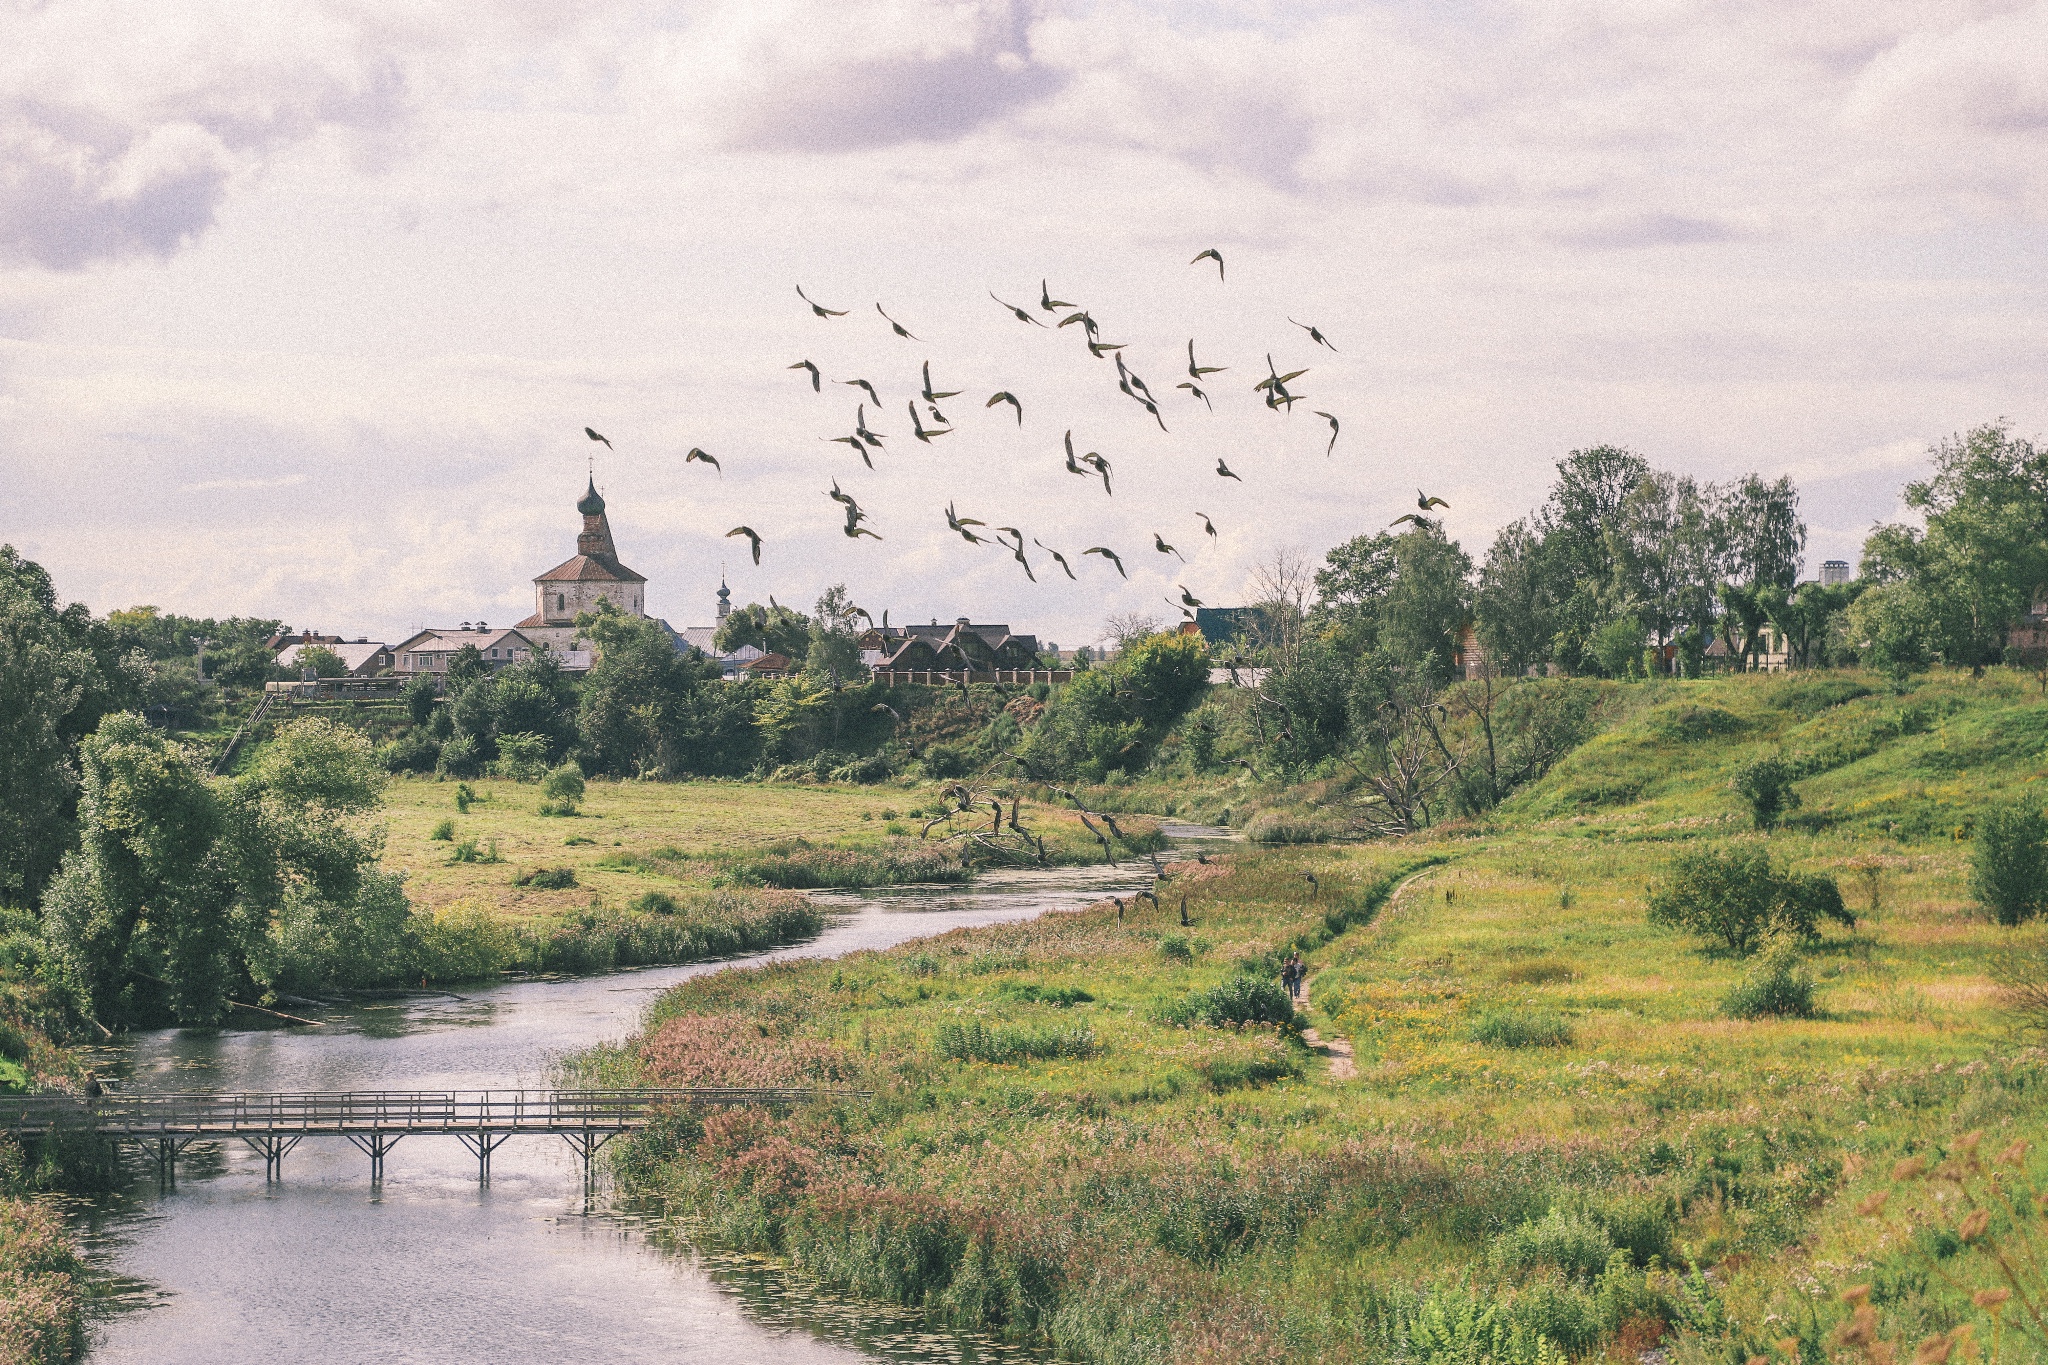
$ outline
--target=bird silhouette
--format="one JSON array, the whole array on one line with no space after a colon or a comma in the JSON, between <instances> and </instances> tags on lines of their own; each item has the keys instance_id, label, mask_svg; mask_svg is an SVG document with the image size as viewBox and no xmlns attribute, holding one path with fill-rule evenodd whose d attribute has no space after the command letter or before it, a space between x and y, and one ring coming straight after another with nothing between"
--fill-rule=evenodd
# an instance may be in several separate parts
<instances>
[{"instance_id":1,"label":"bird silhouette","mask_svg":"<svg viewBox=\"0 0 2048 1365\"><path fill-rule=\"evenodd\" d=\"M1155 531L1155 549L1159 552L1172 554L1184 563L1184 558L1177 549L1165 542L1159 534Z\"/></svg>"},{"instance_id":2,"label":"bird silhouette","mask_svg":"<svg viewBox=\"0 0 2048 1365\"><path fill-rule=\"evenodd\" d=\"M914 340L918 339L899 323L888 315L877 301L875 305L876 311L888 322L894 333L900 337Z\"/></svg>"},{"instance_id":3,"label":"bird silhouette","mask_svg":"<svg viewBox=\"0 0 2048 1365\"><path fill-rule=\"evenodd\" d=\"M988 544L988 539L974 534L968 527L973 526L986 526L985 522L971 518L961 518L957 516L953 504L949 503L945 511L949 528L960 534L969 542L975 544Z\"/></svg>"},{"instance_id":4,"label":"bird silhouette","mask_svg":"<svg viewBox=\"0 0 2048 1365\"><path fill-rule=\"evenodd\" d=\"M1119 555L1108 548L1099 546L1085 549L1082 555L1100 555L1115 565L1121 577L1127 578L1128 574Z\"/></svg>"},{"instance_id":5,"label":"bird silhouette","mask_svg":"<svg viewBox=\"0 0 2048 1365\"><path fill-rule=\"evenodd\" d=\"M1408 513L1394 519L1389 524L1389 528L1407 523L1411 523L1419 529L1435 524L1423 515L1416 513Z\"/></svg>"},{"instance_id":6,"label":"bird silhouette","mask_svg":"<svg viewBox=\"0 0 2048 1365\"><path fill-rule=\"evenodd\" d=\"M865 404L857 405L857 422L855 434L867 444L876 448L881 448L885 438L882 434L874 433L865 426L864 410Z\"/></svg>"},{"instance_id":7,"label":"bird silhouette","mask_svg":"<svg viewBox=\"0 0 2048 1365\"><path fill-rule=\"evenodd\" d=\"M864 379L856 379L835 382L843 385L861 388L866 392L871 400L875 402L879 410L883 405L878 393L872 384Z\"/></svg>"},{"instance_id":8,"label":"bird silhouette","mask_svg":"<svg viewBox=\"0 0 2048 1365\"><path fill-rule=\"evenodd\" d=\"M607 445L608 449L612 449L612 443L605 437L586 425L585 431L588 438L594 442L601 442Z\"/></svg>"},{"instance_id":9,"label":"bird silhouette","mask_svg":"<svg viewBox=\"0 0 2048 1365\"><path fill-rule=\"evenodd\" d=\"M1095 452L1089 452L1081 456L1081 462L1092 467L1100 474L1104 484L1106 494L1113 496L1113 488L1111 484L1111 466L1109 461Z\"/></svg>"},{"instance_id":10,"label":"bird silhouette","mask_svg":"<svg viewBox=\"0 0 2048 1365\"><path fill-rule=\"evenodd\" d=\"M1025 537L1017 527L997 527L996 531L1016 537L1016 543L1012 545L999 534L997 540L1008 548L1012 549L1013 555L1023 568L1032 582L1036 582L1035 574L1024 553L1023 548Z\"/></svg>"},{"instance_id":11,"label":"bird silhouette","mask_svg":"<svg viewBox=\"0 0 2048 1365\"><path fill-rule=\"evenodd\" d=\"M745 537L750 543L753 562L758 567L761 556L761 537L750 527L743 525L734 528L726 534L726 538Z\"/></svg>"},{"instance_id":12,"label":"bird silhouette","mask_svg":"<svg viewBox=\"0 0 2048 1365\"><path fill-rule=\"evenodd\" d=\"M1204 377L1209 374L1226 371L1228 367L1202 367L1197 364L1194 352L1194 342L1190 337L1187 348L1189 360L1188 371L1190 378L1199 382Z\"/></svg>"},{"instance_id":13,"label":"bird silhouette","mask_svg":"<svg viewBox=\"0 0 2048 1365\"><path fill-rule=\"evenodd\" d=\"M1203 603L1192 595L1184 585L1175 585L1181 588L1181 602L1185 607L1196 608L1202 607Z\"/></svg>"},{"instance_id":14,"label":"bird silhouette","mask_svg":"<svg viewBox=\"0 0 2048 1365\"><path fill-rule=\"evenodd\" d=\"M1053 312L1063 308L1071 308L1077 305L1067 302L1054 299L1050 296L1046 281L1042 280L1041 296L1040 305L1043 311Z\"/></svg>"},{"instance_id":15,"label":"bird silhouette","mask_svg":"<svg viewBox=\"0 0 2048 1365\"><path fill-rule=\"evenodd\" d=\"M1084 333L1092 339L1100 333L1095 321L1087 311L1080 310L1063 319L1057 325L1058 329L1079 322L1083 327Z\"/></svg>"},{"instance_id":16,"label":"bird silhouette","mask_svg":"<svg viewBox=\"0 0 2048 1365\"><path fill-rule=\"evenodd\" d=\"M933 437L951 433L949 428L940 428L928 429L923 426L918 416L916 403L913 399L908 405L913 424L913 436L922 443L929 444Z\"/></svg>"},{"instance_id":17,"label":"bird silhouette","mask_svg":"<svg viewBox=\"0 0 2048 1365\"><path fill-rule=\"evenodd\" d=\"M1242 482L1241 477L1229 469L1224 460L1220 457L1217 463L1216 472L1219 476L1236 480Z\"/></svg>"},{"instance_id":18,"label":"bird silhouette","mask_svg":"<svg viewBox=\"0 0 2048 1365\"><path fill-rule=\"evenodd\" d=\"M1175 386L1178 388L1190 391L1191 395L1201 400L1213 413L1213 405L1205 391L1192 382L1183 381Z\"/></svg>"},{"instance_id":19,"label":"bird silhouette","mask_svg":"<svg viewBox=\"0 0 2048 1365\"><path fill-rule=\"evenodd\" d=\"M1326 449L1326 459L1333 451L1335 442L1340 431L1340 424L1338 418L1331 413L1316 409L1315 415L1322 417L1329 423L1332 433L1330 440Z\"/></svg>"},{"instance_id":20,"label":"bird silhouette","mask_svg":"<svg viewBox=\"0 0 2048 1365\"><path fill-rule=\"evenodd\" d=\"M896 723L901 723L903 719L902 715L885 702L878 702L869 708L872 713L878 712L888 714Z\"/></svg>"},{"instance_id":21,"label":"bird silhouette","mask_svg":"<svg viewBox=\"0 0 2048 1365\"><path fill-rule=\"evenodd\" d=\"M717 459L700 448L693 448L686 454L685 463L696 462L705 462L719 472L722 479L722 467Z\"/></svg>"},{"instance_id":22,"label":"bird silhouette","mask_svg":"<svg viewBox=\"0 0 2048 1365\"><path fill-rule=\"evenodd\" d=\"M1291 318L1287 319L1294 325L1302 328L1308 332L1313 343L1322 345L1334 352L1338 351L1315 326L1299 322Z\"/></svg>"},{"instance_id":23,"label":"bird silhouette","mask_svg":"<svg viewBox=\"0 0 2048 1365\"><path fill-rule=\"evenodd\" d=\"M1214 247L1198 253L1188 264L1193 265L1206 258L1214 260L1217 266L1219 275L1219 282L1224 282L1224 260L1220 253Z\"/></svg>"},{"instance_id":24,"label":"bird silhouette","mask_svg":"<svg viewBox=\"0 0 2048 1365\"><path fill-rule=\"evenodd\" d=\"M847 310L833 310L825 308L809 298L798 285L796 289L799 295L811 308L815 315L822 318L845 316Z\"/></svg>"},{"instance_id":25,"label":"bird silhouette","mask_svg":"<svg viewBox=\"0 0 2048 1365\"><path fill-rule=\"evenodd\" d=\"M1033 543L1044 549L1061 568L1071 580L1077 578L1063 554L1034 537Z\"/></svg>"},{"instance_id":26,"label":"bird silhouette","mask_svg":"<svg viewBox=\"0 0 2048 1365\"><path fill-rule=\"evenodd\" d=\"M1063 437L1066 458L1065 467L1067 472L1085 477L1089 476L1089 471L1076 462L1076 458L1071 437L1070 428Z\"/></svg>"},{"instance_id":27,"label":"bird silhouette","mask_svg":"<svg viewBox=\"0 0 2048 1365\"><path fill-rule=\"evenodd\" d=\"M989 296L1001 306L1012 313L1019 321L1042 327L1046 325L1028 313L1026 309L1007 303L989 291Z\"/></svg>"},{"instance_id":28,"label":"bird silhouette","mask_svg":"<svg viewBox=\"0 0 2048 1365\"><path fill-rule=\"evenodd\" d=\"M1124 348L1125 343L1102 343L1091 337L1086 344L1092 355L1097 359Z\"/></svg>"},{"instance_id":29,"label":"bird silhouette","mask_svg":"<svg viewBox=\"0 0 2048 1365\"><path fill-rule=\"evenodd\" d=\"M879 540L884 539L873 531L849 521L843 528L844 534L849 538L858 538L865 536Z\"/></svg>"},{"instance_id":30,"label":"bird silhouette","mask_svg":"<svg viewBox=\"0 0 2048 1365\"><path fill-rule=\"evenodd\" d=\"M1425 513L1433 508L1440 507L1448 510L1450 505L1439 497L1425 494L1418 489L1417 510Z\"/></svg>"},{"instance_id":31,"label":"bird silhouette","mask_svg":"<svg viewBox=\"0 0 2048 1365\"><path fill-rule=\"evenodd\" d=\"M821 376L818 366L809 360L805 359L785 368L793 370L805 370L809 372L815 392L821 392Z\"/></svg>"},{"instance_id":32,"label":"bird silhouette","mask_svg":"<svg viewBox=\"0 0 2048 1365\"><path fill-rule=\"evenodd\" d=\"M872 461L868 453L868 444L858 435L831 438L822 438L834 443L844 443L850 445L861 457L868 468L873 469Z\"/></svg>"},{"instance_id":33,"label":"bird silhouette","mask_svg":"<svg viewBox=\"0 0 2048 1365\"><path fill-rule=\"evenodd\" d=\"M933 392L930 374L930 363L927 359L923 364L922 372L923 384L921 395L927 403L934 403L940 399L958 395L962 391L953 391Z\"/></svg>"},{"instance_id":34,"label":"bird silhouette","mask_svg":"<svg viewBox=\"0 0 2048 1365\"><path fill-rule=\"evenodd\" d=\"M1021 402L1010 391L996 391L987 401L984 407L991 408L1001 402L1007 402L1015 409L1017 423L1021 428L1022 414Z\"/></svg>"},{"instance_id":35,"label":"bird silhouette","mask_svg":"<svg viewBox=\"0 0 2048 1365\"><path fill-rule=\"evenodd\" d=\"M861 519L864 515L859 508L855 499L841 490L834 478L828 495L831 499L847 507L851 516L856 520Z\"/></svg>"},{"instance_id":36,"label":"bird silhouette","mask_svg":"<svg viewBox=\"0 0 2048 1365\"><path fill-rule=\"evenodd\" d=\"M949 420L935 405L927 404L927 408L931 419L935 425L950 428L952 425Z\"/></svg>"},{"instance_id":37,"label":"bird silhouette","mask_svg":"<svg viewBox=\"0 0 2048 1365\"><path fill-rule=\"evenodd\" d=\"M1203 521L1206 534L1213 540L1217 538L1218 534L1211 520L1207 514L1198 511L1194 514Z\"/></svg>"}]
</instances>

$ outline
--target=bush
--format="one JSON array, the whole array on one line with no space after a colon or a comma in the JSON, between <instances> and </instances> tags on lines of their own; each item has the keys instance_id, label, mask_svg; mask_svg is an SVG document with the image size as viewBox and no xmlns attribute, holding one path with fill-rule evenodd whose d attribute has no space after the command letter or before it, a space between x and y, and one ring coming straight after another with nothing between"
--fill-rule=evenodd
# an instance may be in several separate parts
<instances>
[{"instance_id":1,"label":"bush","mask_svg":"<svg viewBox=\"0 0 2048 1365\"><path fill-rule=\"evenodd\" d=\"M502 861L496 840L491 838L481 850L475 839L466 839L456 843L451 852L450 863L496 864Z\"/></svg>"},{"instance_id":2,"label":"bush","mask_svg":"<svg viewBox=\"0 0 2048 1365\"><path fill-rule=\"evenodd\" d=\"M1978 818L1973 836L1970 885L1973 896L2003 925L2017 925L2048 909L2048 824L2037 807L2022 803L1991 807Z\"/></svg>"},{"instance_id":3,"label":"bush","mask_svg":"<svg viewBox=\"0 0 2048 1365\"><path fill-rule=\"evenodd\" d=\"M1084 1028L1029 1029L1000 1027L991 1028L978 1021L942 1024L935 1033L934 1049L941 1057L951 1060L1003 1064L1026 1060L1091 1057L1098 1049L1093 1032Z\"/></svg>"},{"instance_id":4,"label":"bush","mask_svg":"<svg viewBox=\"0 0 2048 1365\"><path fill-rule=\"evenodd\" d=\"M1799 808L1800 800L1792 785L1792 773L1786 764L1774 757L1766 757L1752 762L1740 770L1734 780L1734 788L1749 806L1756 829L1767 831L1775 827L1784 813Z\"/></svg>"},{"instance_id":5,"label":"bush","mask_svg":"<svg viewBox=\"0 0 2048 1365\"><path fill-rule=\"evenodd\" d=\"M1047 987L1032 983L1006 982L999 986L997 993L1000 997L1030 1003L1044 1003L1057 1008L1066 1008L1078 1003L1091 1002L1095 997L1080 988L1060 986Z\"/></svg>"},{"instance_id":6,"label":"bush","mask_svg":"<svg viewBox=\"0 0 2048 1365\"><path fill-rule=\"evenodd\" d=\"M1240 974L1204 991L1195 992L1159 1011L1162 1021L1183 1026L1199 1024L1218 1027L1263 1023L1291 1026L1295 1023L1293 1004L1286 990L1270 977Z\"/></svg>"},{"instance_id":7,"label":"bush","mask_svg":"<svg viewBox=\"0 0 2048 1365\"><path fill-rule=\"evenodd\" d=\"M542 787L543 795L552 800L572 803L579 802L585 797L586 783L579 767L572 763L565 763L547 774Z\"/></svg>"},{"instance_id":8,"label":"bush","mask_svg":"<svg viewBox=\"0 0 2048 1365\"><path fill-rule=\"evenodd\" d=\"M576 875L572 867L538 868L514 878L515 884L535 889L550 890L568 889L577 885Z\"/></svg>"},{"instance_id":9,"label":"bush","mask_svg":"<svg viewBox=\"0 0 2048 1365\"><path fill-rule=\"evenodd\" d=\"M941 743L928 746L920 759L925 776L937 780L956 779L965 776L970 769L970 760L966 752L958 746Z\"/></svg>"},{"instance_id":10,"label":"bush","mask_svg":"<svg viewBox=\"0 0 2048 1365\"><path fill-rule=\"evenodd\" d=\"M442 744L426 731L415 729L378 749L378 760L386 771L394 773L404 772L427 773L434 772L439 764Z\"/></svg>"},{"instance_id":11,"label":"bush","mask_svg":"<svg viewBox=\"0 0 2048 1365\"><path fill-rule=\"evenodd\" d=\"M441 747L436 770L445 776L461 778L472 778L480 776L484 765L480 747L475 736L465 734L449 739Z\"/></svg>"},{"instance_id":12,"label":"bush","mask_svg":"<svg viewBox=\"0 0 2048 1365\"><path fill-rule=\"evenodd\" d=\"M883 781L891 775L888 762L880 755L870 755L840 764L830 769L826 775L831 781L853 784L867 785Z\"/></svg>"},{"instance_id":13,"label":"bush","mask_svg":"<svg viewBox=\"0 0 2048 1365\"><path fill-rule=\"evenodd\" d=\"M1652 922L1682 929L1712 944L1743 957L1752 953L1775 931L1809 942L1819 939L1819 921L1827 918L1853 928L1857 921L1844 905L1833 878L1780 873L1763 847L1751 845L1686 852L1674 859L1664 880L1648 889L1648 917Z\"/></svg>"},{"instance_id":14,"label":"bush","mask_svg":"<svg viewBox=\"0 0 2048 1365\"><path fill-rule=\"evenodd\" d=\"M1489 1046L1512 1048L1569 1046L1573 1040L1573 1031L1568 1021L1552 1010L1496 1009L1485 1012L1471 1026L1468 1035L1471 1040Z\"/></svg>"},{"instance_id":15,"label":"bush","mask_svg":"<svg viewBox=\"0 0 2048 1365\"><path fill-rule=\"evenodd\" d=\"M1724 997L1721 1011L1730 1018L1750 1020L1772 1017L1812 1018L1816 1011L1813 997L1814 983L1801 965L1797 950L1787 946L1775 950L1753 969Z\"/></svg>"},{"instance_id":16,"label":"bush","mask_svg":"<svg viewBox=\"0 0 2048 1365\"><path fill-rule=\"evenodd\" d=\"M444 818L435 825L430 835L430 839L434 841L453 841L455 825L452 819Z\"/></svg>"},{"instance_id":17,"label":"bush","mask_svg":"<svg viewBox=\"0 0 2048 1365\"><path fill-rule=\"evenodd\" d=\"M496 974L514 960L515 939L510 929L481 904L461 902L428 914L415 914L412 927L417 959L423 975L439 981L473 980Z\"/></svg>"},{"instance_id":18,"label":"bush","mask_svg":"<svg viewBox=\"0 0 2048 1365\"><path fill-rule=\"evenodd\" d=\"M1541 1221L1527 1221L1495 1238L1486 1255L1490 1266L1496 1273L1519 1277L1548 1266L1570 1279L1590 1279L1600 1274L1617 1249L1603 1226L1586 1216L1553 1209Z\"/></svg>"},{"instance_id":19,"label":"bush","mask_svg":"<svg viewBox=\"0 0 2048 1365\"><path fill-rule=\"evenodd\" d=\"M470 806L476 799L476 794L468 782L458 782L454 795L455 803L459 813L467 814Z\"/></svg>"},{"instance_id":20,"label":"bush","mask_svg":"<svg viewBox=\"0 0 2048 1365\"><path fill-rule=\"evenodd\" d=\"M494 766L497 775L521 782L539 781L547 772L546 762L550 743L546 736L532 733L500 734L497 739L498 758Z\"/></svg>"},{"instance_id":21,"label":"bush","mask_svg":"<svg viewBox=\"0 0 2048 1365\"><path fill-rule=\"evenodd\" d=\"M1185 935L1175 933L1164 936L1160 941L1158 951L1161 958L1167 961L1185 964L1193 961L1194 954L1188 940Z\"/></svg>"},{"instance_id":22,"label":"bush","mask_svg":"<svg viewBox=\"0 0 2048 1365\"><path fill-rule=\"evenodd\" d=\"M1267 812L1254 817L1245 828L1245 838L1252 842L1270 844L1308 844L1330 842L1340 831L1329 822L1287 812Z\"/></svg>"},{"instance_id":23,"label":"bush","mask_svg":"<svg viewBox=\"0 0 2048 1365\"><path fill-rule=\"evenodd\" d=\"M536 813L543 817L573 818L581 814L576 802L569 800L544 801L539 804Z\"/></svg>"},{"instance_id":24,"label":"bush","mask_svg":"<svg viewBox=\"0 0 2048 1365\"><path fill-rule=\"evenodd\" d=\"M662 891L650 890L637 897L631 904L630 908L639 913L670 915L676 913L679 908L673 897Z\"/></svg>"}]
</instances>

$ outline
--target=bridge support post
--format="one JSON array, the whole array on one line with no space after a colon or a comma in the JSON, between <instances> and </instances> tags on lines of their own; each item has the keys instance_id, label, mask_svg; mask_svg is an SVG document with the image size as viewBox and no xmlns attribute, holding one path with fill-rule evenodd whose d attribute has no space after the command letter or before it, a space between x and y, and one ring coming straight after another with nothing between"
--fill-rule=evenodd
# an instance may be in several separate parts
<instances>
[{"instance_id":1,"label":"bridge support post","mask_svg":"<svg viewBox=\"0 0 2048 1365\"><path fill-rule=\"evenodd\" d=\"M175 1162L178 1156L195 1138L190 1135L181 1137L170 1134L160 1134L157 1139L157 1158L160 1193L174 1192L176 1188Z\"/></svg>"},{"instance_id":2,"label":"bridge support post","mask_svg":"<svg viewBox=\"0 0 2048 1365\"><path fill-rule=\"evenodd\" d=\"M587 1196L594 1186L594 1158L598 1151L612 1138L618 1135L615 1131L580 1130L562 1133L563 1138L582 1159L584 1188Z\"/></svg>"},{"instance_id":3,"label":"bridge support post","mask_svg":"<svg viewBox=\"0 0 2048 1365\"><path fill-rule=\"evenodd\" d=\"M282 1159L301 1139L302 1135L273 1134L243 1135L244 1142L265 1159L265 1183L279 1182L282 1178Z\"/></svg>"},{"instance_id":4,"label":"bridge support post","mask_svg":"<svg viewBox=\"0 0 2048 1365\"><path fill-rule=\"evenodd\" d=\"M370 1157L372 1183L381 1183L384 1172L384 1157L405 1134L400 1133L372 1132L367 1134L349 1134L350 1141L360 1150Z\"/></svg>"},{"instance_id":5,"label":"bridge support post","mask_svg":"<svg viewBox=\"0 0 2048 1365\"><path fill-rule=\"evenodd\" d=\"M458 1133L458 1139L479 1158L479 1186L487 1186L490 1182L490 1155L510 1137L509 1133L494 1134L488 1133Z\"/></svg>"}]
</instances>

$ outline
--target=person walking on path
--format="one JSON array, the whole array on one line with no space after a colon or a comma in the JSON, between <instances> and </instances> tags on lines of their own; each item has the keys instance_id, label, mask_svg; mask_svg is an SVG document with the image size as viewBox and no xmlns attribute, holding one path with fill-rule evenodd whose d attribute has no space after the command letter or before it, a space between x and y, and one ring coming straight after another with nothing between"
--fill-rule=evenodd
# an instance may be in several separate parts
<instances>
[{"instance_id":1,"label":"person walking on path","mask_svg":"<svg viewBox=\"0 0 2048 1365\"><path fill-rule=\"evenodd\" d=\"M1282 981L1289 993L1291 1000L1298 1004L1301 998L1301 990L1306 974L1306 967L1298 951L1284 964L1282 972Z\"/></svg>"}]
</instances>

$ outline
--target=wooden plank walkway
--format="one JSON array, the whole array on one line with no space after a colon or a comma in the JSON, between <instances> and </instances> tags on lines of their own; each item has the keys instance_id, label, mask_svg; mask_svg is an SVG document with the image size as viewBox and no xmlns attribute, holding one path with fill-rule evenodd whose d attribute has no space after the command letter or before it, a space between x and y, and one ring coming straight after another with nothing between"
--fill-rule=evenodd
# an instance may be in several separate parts
<instances>
[{"instance_id":1,"label":"wooden plank walkway","mask_svg":"<svg viewBox=\"0 0 2048 1365\"><path fill-rule=\"evenodd\" d=\"M789 1105L834 1098L865 1098L865 1092L793 1087L690 1087L685 1088L287 1093L195 1093L129 1092L88 1099L66 1094L0 1096L0 1129L26 1138L76 1133L155 1149L162 1186L175 1187L175 1159L193 1140L216 1137L242 1140L265 1158L267 1180L281 1179L282 1158L306 1136L344 1136L371 1158L372 1181L382 1179L384 1155L406 1135L454 1135L479 1158L479 1183L489 1183L490 1154L515 1134L546 1134L564 1137L583 1159L586 1184L591 1180L595 1153L614 1136L643 1129L663 1115L682 1109L753 1104Z\"/></svg>"}]
</instances>

